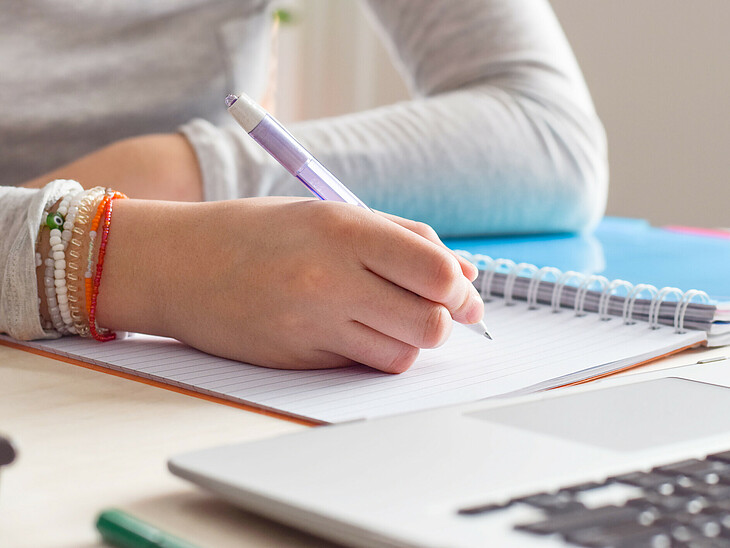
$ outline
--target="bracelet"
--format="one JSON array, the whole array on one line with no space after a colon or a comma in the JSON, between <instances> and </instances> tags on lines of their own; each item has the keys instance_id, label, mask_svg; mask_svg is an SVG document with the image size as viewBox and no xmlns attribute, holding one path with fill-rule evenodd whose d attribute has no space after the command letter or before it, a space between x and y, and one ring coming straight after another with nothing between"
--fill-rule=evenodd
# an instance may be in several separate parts
<instances>
[{"instance_id":1,"label":"bracelet","mask_svg":"<svg viewBox=\"0 0 730 548\"><path fill-rule=\"evenodd\" d=\"M84 240L91 218L91 211L95 210L98 201L102 199L104 192L103 187L95 187L85 192L78 202L77 211L74 222L70 229L72 233L67 260L67 281L69 308L74 328L81 337L90 337L88 316L85 309L84 296L84 279L82 267L86 267L84 255L86 251L83 247ZM89 249L87 254L91 255L93 240L88 245Z\"/></svg>"},{"instance_id":2,"label":"bracelet","mask_svg":"<svg viewBox=\"0 0 730 548\"><path fill-rule=\"evenodd\" d=\"M49 243L50 247L49 256L45 263L44 284L48 308L54 329L61 334L71 334L75 332L71 319L68 304L68 299L66 281L66 257L65 253L70 232L65 231L64 226L71 202L79 196L80 192L64 195L55 213L49 213L45 215L45 223L50 229L50 236Z\"/></svg>"},{"instance_id":3,"label":"bracelet","mask_svg":"<svg viewBox=\"0 0 730 548\"><path fill-rule=\"evenodd\" d=\"M49 256L45 261L44 286L48 309L53 328L61 334L69 334L75 331L71 321L67 295L65 250L68 242L69 232L64 233L64 226L71 202L79 196L82 192L75 192L64 195L55 213L45 212L44 217L44 223L50 230L50 236L49 243L50 247Z\"/></svg>"},{"instance_id":4,"label":"bracelet","mask_svg":"<svg viewBox=\"0 0 730 548\"><path fill-rule=\"evenodd\" d=\"M65 268L65 255L61 237L61 232L60 228L63 224L64 220L63 216L57 212L46 215L46 224L50 230L50 243L49 257L45 260L44 285L48 309L54 329L63 335L67 333L66 326L61 314L60 301L66 299L65 275L56 277L56 270L63 271L55 268L56 264Z\"/></svg>"},{"instance_id":5,"label":"bracelet","mask_svg":"<svg viewBox=\"0 0 730 548\"><path fill-rule=\"evenodd\" d=\"M64 223L59 229L61 232L61 240L65 256L63 260L54 260L54 276L56 280L61 279L65 282L62 285L63 289L56 288L59 309L66 329L70 333L77 333L71 317L71 301L74 297L70 294L67 276L67 263L70 258L68 254L75 254L74 250L69 248L72 233L71 232L78 210L78 204L79 200L83 195L85 191L82 191L67 195L61 200L57 213L64 217Z\"/></svg>"},{"instance_id":6,"label":"bracelet","mask_svg":"<svg viewBox=\"0 0 730 548\"><path fill-rule=\"evenodd\" d=\"M101 342L113 341L116 337L116 333L97 327L96 320L97 301L106 250L111 222L113 203L114 199L122 199L127 198L123 193L115 192L109 196L109 190L102 202L104 205L104 219L100 241L95 275L93 279L92 289L89 310L89 326L92 336L97 340Z\"/></svg>"},{"instance_id":7,"label":"bracelet","mask_svg":"<svg viewBox=\"0 0 730 548\"><path fill-rule=\"evenodd\" d=\"M56 291L54 281L54 268L55 262L52 256L53 251L49 249L49 256L40 264L44 265L43 285L43 289L46 299L47 308L50 319L42 318L42 325L47 330L55 330L60 333L64 330L64 324L58 309L58 304L56 298ZM50 228L57 227L62 218L46 209L43 213L41 226L39 227L38 238L36 246L40 243L42 228ZM36 252L36 264L38 268L38 260L41 256L40 252Z\"/></svg>"},{"instance_id":8,"label":"bracelet","mask_svg":"<svg viewBox=\"0 0 730 548\"><path fill-rule=\"evenodd\" d=\"M113 200L127 197L121 193L99 187L86 191L72 191L62 197L54 211L51 204L46 206L36 240L35 263L36 269L43 268L42 287L38 298L39 312L42 307L44 294L48 316L41 313L41 325L46 330L54 330L61 335L76 334L91 336L100 341L113 340L117 335L96 325L96 305L111 221ZM40 249L44 227L49 229L48 243L49 247L48 255L44 261ZM95 273L93 279L95 242L101 225L101 234Z\"/></svg>"},{"instance_id":9,"label":"bracelet","mask_svg":"<svg viewBox=\"0 0 730 548\"><path fill-rule=\"evenodd\" d=\"M96 212L90 226L89 235L89 239L90 243L88 248L87 265L84 276L85 292L85 302L87 315L90 315L91 309L91 302L93 291L93 282L92 271L94 263L94 244L98 234L98 229L107 204L111 197L112 189L106 189L103 197L97 204Z\"/></svg>"}]
</instances>

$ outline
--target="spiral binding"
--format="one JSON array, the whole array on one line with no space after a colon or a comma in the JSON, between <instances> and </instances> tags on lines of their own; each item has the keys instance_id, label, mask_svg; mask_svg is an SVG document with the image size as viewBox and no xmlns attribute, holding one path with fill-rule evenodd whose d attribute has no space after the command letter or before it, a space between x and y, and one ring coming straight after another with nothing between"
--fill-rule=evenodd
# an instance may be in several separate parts
<instances>
[{"instance_id":1,"label":"spiral binding","mask_svg":"<svg viewBox=\"0 0 730 548\"><path fill-rule=\"evenodd\" d=\"M561 301L564 288L573 281L577 282L573 309L576 316L586 316L585 303L587 295L597 285L600 292L597 312L602 322L612 319L609 309L611 299L620 289L625 291L621 320L623 324L630 325L635 324L634 313L635 304L642 294L648 293L651 299L649 306L648 321L650 329L658 329L660 325L660 311L662 303L673 296L677 299L674 313L673 326L676 333L685 333L684 324L686 313L691 302L699 298L701 303L709 303L710 299L706 292L694 289L684 292L674 287L666 287L659 289L649 284L634 284L620 279L610 280L600 275L587 275L574 271L563 271L554 267L539 268L533 264L523 262L517 263L508 259L497 259L481 254L474 254L464 251L457 251L458 254L467 259L484 272L479 283L478 289L483 300L488 303L493 299L492 286L496 272L506 274L502 298L508 306L514 304L514 287L518 277L530 279L526 297L528 309L536 309L540 284L546 281L545 277L550 275L554 278L551 299L551 310L556 313L561 311Z\"/></svg>"}]
</instances>

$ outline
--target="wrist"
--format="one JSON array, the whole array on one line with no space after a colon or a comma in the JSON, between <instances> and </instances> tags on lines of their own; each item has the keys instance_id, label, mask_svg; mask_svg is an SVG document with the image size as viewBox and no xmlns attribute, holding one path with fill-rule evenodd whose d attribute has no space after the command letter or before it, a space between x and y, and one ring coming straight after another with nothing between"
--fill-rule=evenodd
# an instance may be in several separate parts
<instances>
[{"instance_id":1,"label":"wrist","mask_svg":"<svg viewBox=\"0 0 730 548\"><path fill-rule=\"evenodd\" d=\"M166 310L170 297L170 287L175 274L166 267L170 262L170 251L177 244L171 240L169 226L181 217L175 217L175 212L184 204L135 200L118 200L114 205L112 220L108 237L105 259L97 299L96 317L99 325L109 329L169 336Z\"/></svg>"}]
</instances>

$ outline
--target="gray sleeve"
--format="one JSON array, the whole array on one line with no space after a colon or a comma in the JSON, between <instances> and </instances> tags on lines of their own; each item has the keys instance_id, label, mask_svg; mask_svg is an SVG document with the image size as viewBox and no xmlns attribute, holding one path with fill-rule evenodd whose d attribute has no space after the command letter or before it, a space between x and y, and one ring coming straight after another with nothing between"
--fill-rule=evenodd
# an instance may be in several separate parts
<instances>
[{"instance_id":1,"label":"gray sleeve","mask_svg":"<svg viewBox=\"0 0 730 548\"><path fill-rule=\"evenodd\" d=\"M448 2L425 0L369 0L366 7L411 91L412 100L364 112L292 125L292 133L325 165L371 207L429 223L443 236L479 234L582 230L594 226L604 211L608 180L605 136L582 76L559 23L546 0L456 0ZM213 200L274 194L307 195L306 191L238 128L219 129L202 120L194 120L181 128L196 150L203 174L205 199Z\"/></svg>"},{"instance_id":2,"label":"gray sleeve","mask_svg":"<svg viewBox=\"0 0 730 548\"><path fill-rule=\"evenodd\" d=\"M46 332L42 329L39 313L35 258L35 243L44 209L50 206L69 192L83 189L78 183L69 181L55 181L38 190L12 187L0 187L0 268L2 275L0 283L0 331L20 340L58 337L54 332Z\"/></svg>"}]
</instances>

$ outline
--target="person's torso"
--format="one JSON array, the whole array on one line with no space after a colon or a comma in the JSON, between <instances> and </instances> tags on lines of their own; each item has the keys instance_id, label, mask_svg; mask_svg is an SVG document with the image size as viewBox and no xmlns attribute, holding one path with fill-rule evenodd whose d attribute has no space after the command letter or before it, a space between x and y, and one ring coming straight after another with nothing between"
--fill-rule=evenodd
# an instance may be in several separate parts
<instances>
[{"instance_id":1,"label":"person's torso","mask_svg":"<svg viewBox=\"0 0 730 548\"><path fill-rule=\"evenodd\" d=\"M227 123L223 101L227 93L241 91L260 97L266 82L271 18L267 0L31 0L0 0L0 185L19 184L118 139L147 133L170 132L193 117L201 117L216 123Z\"/></svg>"}]
</instances>

